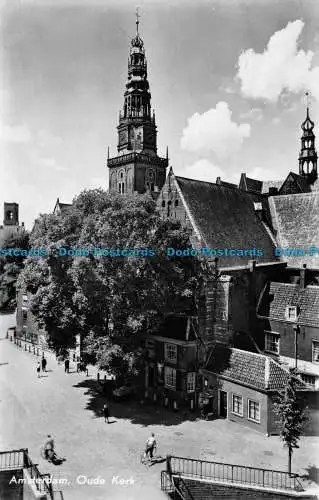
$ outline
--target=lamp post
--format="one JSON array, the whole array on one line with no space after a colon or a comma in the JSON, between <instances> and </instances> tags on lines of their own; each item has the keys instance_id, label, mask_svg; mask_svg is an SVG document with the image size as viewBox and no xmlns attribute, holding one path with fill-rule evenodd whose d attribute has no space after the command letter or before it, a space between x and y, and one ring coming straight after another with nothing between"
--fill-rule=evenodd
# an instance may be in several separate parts
<instances>
[{"instance_id":1,"label":"lamp post","mask_svg":"<svg viewBox=\"0 0 319 500\"><path fill-rule=\"evenodd\" d=\"M295 370L297 370L298 356L298 335L300 332L300 328L298 324L295 324L293 328L294 330L294 335L295 353Z\"/></svg>"}]
</instances>

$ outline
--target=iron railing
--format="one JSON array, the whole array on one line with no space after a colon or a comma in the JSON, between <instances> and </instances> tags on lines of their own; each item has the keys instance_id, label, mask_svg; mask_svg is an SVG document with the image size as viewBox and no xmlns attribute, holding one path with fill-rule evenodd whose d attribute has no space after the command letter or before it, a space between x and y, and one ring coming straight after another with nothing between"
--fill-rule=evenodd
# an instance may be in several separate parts
<instances>
[{"instance_id":1,"label":"iron railing","mask_svg":"<svg viewBox=\"0 0 319 500\"><path fill-rule=\"evenodd\" d=\"M41 474L37 466L31 460L29 456L27 447L19 450L13 450L0 452L0 470L22 469L26 469L33 483L39 492L43 492L49 495L49 498L54 499L53 494L52 487L50 479L51 478L50 474Z\"/></svg>"},{"instance_id":2,"label":"iron railing","mask_svg":"<svg viewBox=\"0 0 319 500\"><path fill-rule=\"evenodd\" d=\"M211 480L233 483L247 484L260 487L284 490L304 491L299 479L298 474L290 474L287 472L257 468L253 467L214 462L173 456L167 456L167 472L170 476L179 475Z\"/></svg>"},{"instance_id":3,"label":"iron railing","mask_svg":"<svg viewBox=\"0 0 319 500\"><path fill-rule=\"evenodd\" d=\"M194 500L192 495L191 495L189 490L185 483L182 480L182 478L177 478L172 476L166 471L161 471L161 490L169 496L173 500ZM188 495L187 498L184 494L183 489L187 491ZM184 488L181 488L182 485Z\"/></svg>"},{"instance_id":4,"label":"iron railing","mask_svg":"<svg viewBox=\"0 0 319 500\"><path fill-rule=\"evenodd\" d=\"M21 449L17 450L7 451L0 452L0 470L20 469L24 467L25 465L25 454L29 452L28 451L27 449Z\"/></svg>"}]
</instances>

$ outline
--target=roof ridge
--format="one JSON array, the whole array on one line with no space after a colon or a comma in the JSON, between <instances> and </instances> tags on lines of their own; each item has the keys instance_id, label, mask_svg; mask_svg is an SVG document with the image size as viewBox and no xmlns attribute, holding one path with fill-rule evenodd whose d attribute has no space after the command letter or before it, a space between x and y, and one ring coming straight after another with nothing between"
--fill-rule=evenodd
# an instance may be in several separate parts
<instances>
[{"instance_id":1,"label":"roof ridge","mask_svg":"<svg viewBox=\"0 0 319 500\"><path fill-rule=\"evenodd\" d=\"M194 182L199 182L205 184L207 184L218 187L218 188L222 187L226 188L239 190L238 186L234 183L232 183L229 181L223 181L222 179L222 182L225 182L229 184L233 184L233 186L227 186L220 184L215 183L217 182L212 182L206 181L190 178L185 177L181 176L177 176L174 174L176 180L181 179Z\"/></svg>"},{"instance_id":2,"label":"roof ridge","mask_svg":"<svg viewBox=\"0 0 319 500\"><path fill-rule=\"evenodd\" d=\"M251 351L249 351L242 349L232 347L229 349L241 352L249 353L250 354L261 357L265 358L269 357L267 355L259 353L255 353Z\"/></svg>"},{"instance_id":3,"label":"roof ridge","mask_svg":"<svg viewBox=\"0 0 319 500\"><path fill-rule=\"evenodd\" d=\"M312 192L294 193L283 195L277 196L270 196L270 198L274 198L278 199L287 198L293 196L299 196L297 197L303 196L319 195L319 191L310 191Z\"/></svg>"}]
</instances>

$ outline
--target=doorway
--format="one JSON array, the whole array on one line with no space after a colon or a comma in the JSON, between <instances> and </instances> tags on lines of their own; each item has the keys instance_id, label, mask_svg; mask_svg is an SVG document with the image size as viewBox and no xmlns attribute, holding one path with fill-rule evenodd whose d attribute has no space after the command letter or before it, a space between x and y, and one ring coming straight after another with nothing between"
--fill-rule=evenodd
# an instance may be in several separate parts
<instances>
[{"instance_id":1,"label":"doorway","mask_svg":"<svg viewBox=\"0 0 319 500\"><path fill-rule=\"evenodd\" d=\"M219 393L219 416L223 418L227 418L227 392L225 391L220 390Z\"/></svg>"}]
</instances>

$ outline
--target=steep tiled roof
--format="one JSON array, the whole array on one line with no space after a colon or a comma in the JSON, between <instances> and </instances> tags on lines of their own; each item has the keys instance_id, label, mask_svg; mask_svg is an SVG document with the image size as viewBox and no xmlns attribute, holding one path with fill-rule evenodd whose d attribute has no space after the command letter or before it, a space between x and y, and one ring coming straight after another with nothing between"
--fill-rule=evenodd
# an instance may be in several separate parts
<instances>
[{"instance_id":1,"label":"steep tiled roof","mask_svg":"<svg viewBox=\"0 0 319 500\"><path fill-rule=\"evenodd\" d=\"M267 199L259 194L215 184L181 177L175 177L177 183L193 218L202 240L202 246L213 248L252 249L262 249L265 255L256 258L261 262L269 262L278 260L274 255L274 246L270 236L254 210L254 202L261 202L266 215L269 210ZM218 261L222 267L246 264L253 256L221 256Z\"/></svg>"},{"instance_id":2,"label":"steep tiled roof","mask_svg":"<svg viewBox=\"0 0 319 500\"><path fill-rule=\"evenodd\" d=\"M300 311L298 320L298 324L310 326L319 328L319 286L308 286L303 289L298 284L293 284L274 282L270 282L263 290L258 310L258 314L274 320L279 320L286 321L285 317L285 313L287 305L294 306L298 306Z\"/></svg>"},{"instance_id":3,"label":"steep tiled roof","mask_svg":"<svg viewBox=\"0 0 319 500\"><path fill-rule=\"evenodd\" d=\"M307 193L269 197L269 204L274 228L277 233L278 246L282 248L299 249L308 252L304 255L300 256L284 256L282 259L292 266L301 267L304 262L309 268L319 268L319 255L309 255L309 248L312 247L319 247L319 192Z\"/></svg>"},{"instance_id":4,"label":"steep tiled roof","mask_svg":"<svg viewBox=\"0 0 319 500\"><path fill-rule=\"evenodd\" d=\"M213 350L208 363L207 370L224 377L226 377L236 382L253 387L260 390L279 390L283 389L288 378L289 372L268 356L225 346L217 344ZM301 388L306 387L301 381L299 384Z\"/></svg>"},{"instance_id":5,"label":"steep tiled roof","mask_svg":"<svg viewBox=\"0 0 319 500\"><path fill-rule=\"evenodd\" d=\"M253 192L261 193L262 187L262 181L261 181L247 177L245 173L242 173L241 176L238 188L240 189Z\"/></svg>"}]
</instances>

